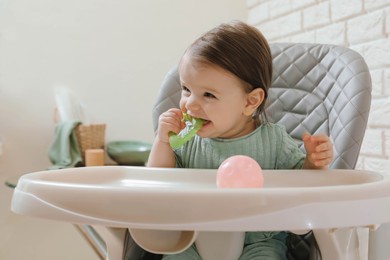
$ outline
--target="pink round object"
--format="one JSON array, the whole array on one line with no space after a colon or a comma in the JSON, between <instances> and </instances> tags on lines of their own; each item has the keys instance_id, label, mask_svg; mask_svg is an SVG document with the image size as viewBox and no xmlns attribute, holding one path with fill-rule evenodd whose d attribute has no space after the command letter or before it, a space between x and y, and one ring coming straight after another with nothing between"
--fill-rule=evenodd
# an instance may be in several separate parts
<instances>
[{"instance_id":1,"label":"pink round object","mask_svg":"<svg viewBox=\"0 0 390 260\"><path fill-rule=\"evenodd\" d=\"M253 159L247 156L240 155L236 155L228 158L221 164L217 171L216 182L218 188L258 188L262 187L264 183L264 179L260 165Z\"/></svg>"}]
</instances>

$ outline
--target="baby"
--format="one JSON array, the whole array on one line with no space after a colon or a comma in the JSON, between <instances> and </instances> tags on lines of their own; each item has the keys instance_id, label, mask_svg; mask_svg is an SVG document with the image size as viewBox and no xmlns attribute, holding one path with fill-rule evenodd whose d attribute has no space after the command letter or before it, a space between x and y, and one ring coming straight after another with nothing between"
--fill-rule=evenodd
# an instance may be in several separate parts
<instances>
[{"instance_id":1,"label":"baby","mask_svg":"<svg viewBox=\"0 0 390 260\"><path fill-rule=\"evenodd\" d=\"M256 160L263 169L318 169L327 168L333 158L333 146L327 135L311 135L305 132L302 137L306 151L306 155L301 151L295 142L286 132L284 127L267 122L264 110L268 92L272 78L272 58L268 42L257 29L242 22L236 21L222 24L206 33L189 46L182 57L179 66L181 90L180 109L173 108L161 114L155 138L148 162L148 167L168 167L217 169L226 158L235 155L246 155ZM286 232L247 232L243 252L239 259L286 259ZM196 136L180 147L172 149L169 143L170 132L179 133L184 126L183 113L203 120L203 124ZM180 254L164 256L164 259L201 259L194 245Z\"/></svg>"}]
</instances>

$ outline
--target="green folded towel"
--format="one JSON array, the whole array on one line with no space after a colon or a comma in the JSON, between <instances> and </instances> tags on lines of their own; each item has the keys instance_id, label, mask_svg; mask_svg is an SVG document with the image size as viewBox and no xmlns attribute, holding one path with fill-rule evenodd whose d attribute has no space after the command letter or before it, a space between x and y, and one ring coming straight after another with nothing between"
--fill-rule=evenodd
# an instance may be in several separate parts
<instances>
[{"instance_id":1,"label":"green folded towel","mask_svg":"<svg viewBox=\"0 0 390 260\"><path fill-rule=\"evenodd\" d=\"M78 145L77 138L74 130L76 126L80 124L80 122L74 121L68 121L66 122L58 123L55 128L54 140L48 152L49 158L53 165L48 169L57 169L74 167L78 164L82 162L82 159Z\"/></svg>"}]
</instances>

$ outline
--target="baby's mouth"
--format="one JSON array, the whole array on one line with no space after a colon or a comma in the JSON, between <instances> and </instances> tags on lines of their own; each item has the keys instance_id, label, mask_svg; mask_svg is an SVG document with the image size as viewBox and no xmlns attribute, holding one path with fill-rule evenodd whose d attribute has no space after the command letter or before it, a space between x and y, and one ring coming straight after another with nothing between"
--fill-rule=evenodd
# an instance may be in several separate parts
<instances>
[{"instance_id":1,"label":"baby's mouth","mask_svg":"<svg viewBox=\"0 0 390 260\"><path fill-rule=\"evenodd\" d=\"M201 124L201 128L200 126L199 130L208 125L212 122L211 121L200 117L194 116L190 114L183 113L184 119L183 117L183 121L187 121L192 123L192 124L196 123L197 124Z\"/></svg>"},{"instance_id":2,"label":"baby's mouth","mask_svg":"<svg viewBox=\"0 0 390 260\"><path fill-rule=\"evenodd\" d=\"M203 121L202 128L201 129L209 125L211 122L210 120L202 119Z\"/></svg>"},{"instance_id":3,"label":"baby's mouth","mask_svg":"<svg viewBox=\"0 0 390 260\"><path fill-rule=\"evenodd\" d=\"M206 120L202 119L204 120L203 126L210 124L212 122L210 120Z\"/></svg>"}]
</instances>

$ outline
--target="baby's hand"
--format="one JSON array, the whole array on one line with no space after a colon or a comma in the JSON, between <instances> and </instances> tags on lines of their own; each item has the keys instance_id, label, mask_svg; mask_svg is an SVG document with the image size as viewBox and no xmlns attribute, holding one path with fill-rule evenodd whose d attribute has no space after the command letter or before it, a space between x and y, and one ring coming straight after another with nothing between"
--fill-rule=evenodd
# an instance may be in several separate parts
<instances>
[{"instance_id":1,"label":"baby's hand","mask_svg":"<svg viewBox=\"0 0 390 260\"><path fill-rule=\"evenodd\" d=\"M304 168L326 168L330 164L333 159L333 146L328 136L322 134L318 135L310 135L307 133L302 134L302 140L303 140L307 155L306 156L306 160Z\"/></svg>"},{"instance_id":2,"label":"baby's hand","mask_svg":"<svg viewBox=\"0 0 390 260\"><path fill-rule=\"evenodd\" d=\"M172 108L167 111L161 114L159 118L159 123L157 131L157 135L156 137L161 141L159 142L169 143L169 132L179 133L180 131L185 125L182 121L182 111L176 108Z\"/></svg>"}]
</instances>

